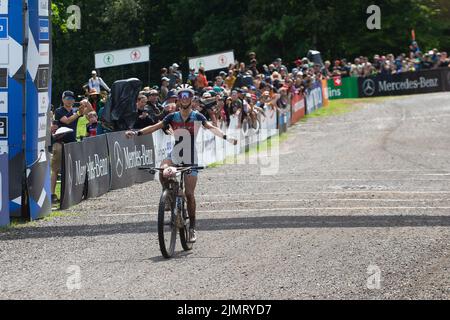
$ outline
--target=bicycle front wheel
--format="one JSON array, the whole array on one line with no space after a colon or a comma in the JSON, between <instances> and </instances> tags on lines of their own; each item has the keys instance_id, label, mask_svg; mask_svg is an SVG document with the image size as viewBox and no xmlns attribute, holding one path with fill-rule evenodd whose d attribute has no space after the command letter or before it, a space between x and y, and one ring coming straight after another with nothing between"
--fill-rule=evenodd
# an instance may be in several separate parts
<instances>
[{"instance_id":1,"label":"bicycle front wheel","mask_svg":"<svg viewBox=\"0 0 450 320\"><path fill-rule=\"evenodd\" d=\"M177 229L175 223L175 201L170 190L164 190L160 200L158 215L158 236L160 249L163 256L168 259L172 257L175 250ZM170 207L170 210L167 211L165 210L166 206Z\"/></svg>"},{"instance_id":2,"label":"bicycle front wheel","mask_svg":"<svg viewBox=\"0 0 450 320\"><path fill-rule=\"evenodd\" d=\"M179 229L181 245L185 251L189 251L193 249L193 243L189 241L189 232L190 222L189 217L186 210L186 204L184 200L182 200L182 205L183 215L185 223L184 227Z\"/></svg>"}]
</instances>

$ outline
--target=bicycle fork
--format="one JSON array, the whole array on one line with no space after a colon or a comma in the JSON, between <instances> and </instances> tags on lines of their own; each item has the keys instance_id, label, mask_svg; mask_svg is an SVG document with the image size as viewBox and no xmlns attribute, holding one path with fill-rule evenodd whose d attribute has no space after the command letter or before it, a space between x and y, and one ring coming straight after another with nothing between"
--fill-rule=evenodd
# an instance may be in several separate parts
<instances>
[{"instance_id":1,"label":"bicycle fork","mask_svg":"<svg viewBox=\"0 0 450 320\"><path fill-rule=\"evenodd\" d=\"M176 227L180 229L184 228L186 223L185 221L185 217L183 217L183 197L182 195L178 195L176 198L176 220L175 218L176 223Z\"/></svg>"}]
</instances>

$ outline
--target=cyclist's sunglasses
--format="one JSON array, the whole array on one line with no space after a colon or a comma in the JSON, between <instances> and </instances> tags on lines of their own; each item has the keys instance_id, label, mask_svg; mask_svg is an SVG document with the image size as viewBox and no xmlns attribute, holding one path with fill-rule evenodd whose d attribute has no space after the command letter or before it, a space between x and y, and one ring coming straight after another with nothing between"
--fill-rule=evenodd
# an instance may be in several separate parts
<instances>
[{"instance_id":1,"label":"cyclist's sunglasses","mask_svg":"<svg viewBox=\"0 0 450 320\"><path fill-rule=\"evenodd\" d=\"M178 94L178 98L181 99L188 99L193 98L193 94L189 92L181 92Z\"/></svg>"}]
</instances>

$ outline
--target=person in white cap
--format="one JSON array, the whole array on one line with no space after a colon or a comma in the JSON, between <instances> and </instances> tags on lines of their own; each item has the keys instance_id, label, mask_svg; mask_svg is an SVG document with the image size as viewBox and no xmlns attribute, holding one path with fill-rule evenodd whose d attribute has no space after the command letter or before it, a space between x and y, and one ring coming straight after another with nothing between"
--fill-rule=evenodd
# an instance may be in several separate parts
<instances>
[{"instance_id":1,"label":"person in white cap","mask_svg":"<svg viewBox=\"0 0 450 320\"><path fill-rule=\"evenodd\" d=\"M97 73L94 69L91 74L92 76L89 80L88 86L89 84L89 90L96 89L97 92L101 92L100 86L101 87L102 87L108 92L112 91L111 90L103 80L102 78L97 76Z\"/></svg>"},{"instance_id":2,"label":"person in white cap","mask_svg":"<svg viewBox=\"0 0 450 320\"><path fill-rule=\"evenodd\" d=\"M175 63L171 66L168 78L170 79L169 84L169 88L170 90L175 88L177 87L177 83L182 83L182 75L180 71L178 70L179 66L177 63Z\"/></svg>"},{"instance_id":3,"label":"person in white cap","mask_svg":"<svg viewBox=\"0 0 450 320\"><path fill-rule=\"evenodd\" d=\"M160 96L161 100L161 101L165 101L168 95L169 91L169 85L170 79L166 77L163 77L161 80Z\"/></svg>"}]
</instances>

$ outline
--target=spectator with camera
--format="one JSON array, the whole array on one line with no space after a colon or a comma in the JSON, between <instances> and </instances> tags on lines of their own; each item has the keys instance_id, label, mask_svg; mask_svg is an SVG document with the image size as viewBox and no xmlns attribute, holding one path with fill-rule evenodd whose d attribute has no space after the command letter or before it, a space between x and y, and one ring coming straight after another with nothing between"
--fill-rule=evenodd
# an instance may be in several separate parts
<instances>
[{"instance_id":1,"label":"spectator with camera","mask_svg":"<svg viewBox=\"0 0 450 320\"><path fill-rule=\"evenodd\" d=\"M81 101L78 109L74 108L75 100L75 94L71 91L65 91L62 95L62 101L63 105L59 108L55 110L55 121L53 124L53 129L60 128L67 128L69 132L65 133L63 136L55 137L54 143L52 147L53 153L51 163L51 183L52 203L58 202L58 199L55 193L56 187L57 177L61 170L63 144L68 143L76 142L76 135L78 120L83 116L94 110L89 102L89 101L85 99Z\"/></svg>"},{"instance_id":2,"label":"spectator with camera","mask_svg":"<svg viewBox=\"0 0 450 320\"><path fill-rule=\"evenodd\" d=\"M159 119L153 112L153 110L149 110L147 102L147 97L144 95L139 95L137 101L136 105L137 107L137 112L138 112L136 121L133 128L136 129L142 129L148 126L158 123Z\"/></svg>"},{"instance_id":3,"label":"spectator with camera","mask_svg":"<svg viewBox=\"0 0 450 320\"><path fill-rule=\"evenodd\" d=\"M92 106L94 110L94 111L98 112L104 105L104 103L102 99L101 100L100 92L99 92L94 88L89 90L89 101Z\"/></svg>"},{"instance_id":4,"label":"spectator with camera","mask_svg":"<svg viewBox=\"0 0 450 320\"><path fill-rule=\"evenodd\" d=\"M146 104L146 109L151 116L156 120L161 120L163 117L163 113L164 109L159 100L160 95L158 91L154 89L152 89L145 94L147 99Z\"/></svg>"},{"instance_id":5,"label":"spectator with camera","mask_svg":"<svg viewBox=\"0 0 450 320\"><path fill-rule=\"evenodd\" d=\"M215 127L218 123L217 120L216 112L215 108L217 107L217 101L215 96L210 92L205 92L202 97L200 101L199 112L203 114L205 116L207 120L212 122Z\"/></svg>"}]
</instances>

